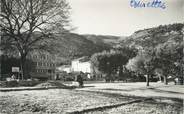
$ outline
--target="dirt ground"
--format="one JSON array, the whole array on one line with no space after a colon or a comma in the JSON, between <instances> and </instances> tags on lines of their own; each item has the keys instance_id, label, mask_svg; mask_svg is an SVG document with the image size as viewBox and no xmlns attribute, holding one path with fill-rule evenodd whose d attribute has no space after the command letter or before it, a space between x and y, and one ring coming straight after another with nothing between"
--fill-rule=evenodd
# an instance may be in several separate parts
<instances>
[{"instance_id":1,"label":"dirt ground","mask_svg":"<svg viewBox=\"0 0 184 114\"><path fill-rule=\"evenodd\" d=\"M2 92L0 94L0 113L13 114L23 113L26 114L29 112L36 113L63 113L70 112L87 108L91 108L98 107L106 105L112 105L114 104L134 100L137 98L118 97L114 97L116 96L102 94L98 93L94 93L81 91L72 90L60 89L52 89L48 90L38 90L22 91Z\"/></svg>"},{"instance_id":2,"label":"dirt ground","mask_svg":"<svg viewBox=\"0 0 184 114\"><path fill-rule=\"evenodd\" d=\"M136 103L125 105L115 108L103 110L96 111L85 113L86 114L183 114L183 112L182 101L170 101L170 103L168 103L169 101L166 102L162 101L151 100L147 101L138 103Z\"/></svg>"}]
</instances>

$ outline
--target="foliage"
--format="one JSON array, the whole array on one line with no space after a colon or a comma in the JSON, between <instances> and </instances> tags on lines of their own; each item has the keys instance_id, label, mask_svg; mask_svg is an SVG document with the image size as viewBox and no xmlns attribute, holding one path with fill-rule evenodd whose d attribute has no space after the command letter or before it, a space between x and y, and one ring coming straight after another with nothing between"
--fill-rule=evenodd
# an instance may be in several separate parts
<instances>
[{"instance_id":1,"label":"foliage","mask_svg":"<svg viewBox=\"0 0 184 114\"><path fill-rule=\"evenodd\" d=\"M184 65L183 67L184 62L183 55L183 42L178 43L176 42L169 42L171 43L166 43L157 47L156 52L156 58L154 62L157 63L155 66L156 67L160 69L161 69L162 72L160 74L166 78L168 77L169 76L181 78L183 79L183 69ZM167 84L167 79L163 80L166 81L165 83Z\"/></svg>"},{"instance_id":2,"label":"foliage","mask_svg":"<svg viewBox=\"0 0 184 114\"><path fill-rule=\"evenodd\" d=\"M103 51L102 53L98 53L94 54L91 58L92 67L95 73L101 72L100 73L108 75L110 77L114 74L115 74L122 72L123 72L124 67L130 58L134 57L136 55L136 51L135 50L130 48L124 47L125 48L111 50L109 51Z\"/></svg>"},{"instance_id":3,"label":"foliage","mask_svg":"<svg viewBox=\"0 0 184 114\"><path fill-rule=\"evenodd\" d=\"M152 62L154 58L154 51L151 49L146 49L141 51L140 51L137 56L129 60L128 64L126 66L127 68L133 71L135 71L141 74L145 74L149 72L151 72L152 69L154 69L150 66L154 64Z\"/></svg>"},{"instance_id":4,"label":"foliage","mask_svg":"<svg viewBox=\"0 0 184 114\"><path fill-rule=\"evenodd\" d=\"M21 66L24 72L25 63L26 55L32 51L39 50L53 52L53 49L59 49L57 48L52 48L56 46L55 44L57 39L55 39L52 35L52 33L57 33L66 32L66 27L68 27L69 7L68 3L64 0L11 0L1 0L1 5L0 3L1 8L0 17L1 23L0 23L2 38L1 49L8 52L11 51L18 53L20 53L21 59Z\"/></svg>"},{"instance_id":5,"label":"foliage","mask_svg":"<svg viewBox=\"0 0 184 114\"><path fill-rule=\"evenodd\" d=\"M133 34L125 39L121 42L121 45L129 46L133 46L139 48L139 47L144 48L148 48L152 47L152 48L156 47L160 44L162 44L169 41L174 41L179 42L183 39L183 35L182 30L183 32L184 24L182 23L177 23L175 24L165 25L161 25L157 27L151 28L146 29L137 31Z\"/></svg>"},{"instance_id":6,"label":"foliage","mask_svg":"<svg viewBox=\"0 0 184 114\"><path fill-rule=\"evenodd\" d=\"M151 49L145 49L147 50L142 50L137 56L132 59L130 59L126 66L126 68L139 74L145 75L147 79L147 86L149 86L149 78L153 73L155 68L154 65L153 61L155 58L154 54L155 54L153 50Z\"/></svg>"},{"instance_id":7,"label":"foliage","mask_svg":"<svg viewBox=\"0 0 184 114\"><path fill-rule=\"evenodd\" d=\"M6 87L17 87L18 83L17 81L7 81L5 82L6 84L5 83Z\"/></svg>"},{"instance_id":8,"label":"foliage","mask_svg":"<svg viewBox=\"0 0 184 114\"><path fill-rule=\"evenodd\" d=\"M177 43L179 42L167 42L163 44L158 46L156 48L149 50L144 50L143 53L140 54L134 58L130 60L129 61L126 67L130 70L145 75L151 75L155 73L158 75L158 74L164 77L164 83L167 84L167 77L170 76L174 77L178 77L182 78L183 74L182 67L183 69L183 42Z\"/></svg>"},{"instance_id":9,"label":"foliage","mask_svg":"<svg viewBox=\"0 0 184 114\"><path fill-rule=\"evenodd\" d=\"M184 24L182 23L176 23L178 24L163 25L157 26L159 27L149 28L144 30L140 30L136 32L132 35L123 41L121 45L127 45L130 47L136 47L139 51L139 52L138 56L130 60L128 64L127 63L127 68L138 73L140 73L143 75L150 74L150 75L154 73L160 77L160 80L162 75L164 79L165 84L167 84L167 78L172 75L172 78L179 77L183 79L183 50L183 42ZM144 52L144 54L141 53ZM146 69L149 68L151 69Z\"/></svg>"},{"instance_id":10,"label":"foliage","mask_svg":"<svg viewBox=\"0 0 184 114\"><path fill-rule=\"evenodd\" d=\"M2 55L0 56L1 60L1 73L2 77L0 78L8 78L3 76L6 74L10 77L12 74L12 67L19 67L20 69L20 59L14 57L10 57ZM34 70L35 68L33 61L29 59L26 59L26 63L25 67L26 71L25 73L26 73L25 77L26 79L30 77L27 77L29 73L30 72Z\"/></svg>"},{"instance_id":11,"label":"foliage","mask_svg":"<svg viewBox=\"0 0 184 114\"><path fill-rule=\"evenodd\" d=\"M54 36L60 38L60 40L56 43L60 46L57 48L61 51L58 54L58 55L61 59L62 57L68 59L70 62L73 59L79 58L83 56L90 56L95 53L110 49L110 46L108 46L102 43L101 44L97 44L87 39L82 35L74 34L75 33L71 33L67 34L57 34Z\"/></svg>"},{"instance_id":12,"label":"foliage","mask_svg":"<svg viewBox=\"0 0 184 114\"><path fill-rule=\"evenodd\" d=\"M25 81L27 80L22 81L19 81L13 80L11 81L1 81L0 87L4 87L2 88L7 87L7 88L12 87L30 87L37 86L35 85L42 83L38 81L33 81L35 80L31 81Z\"/></svg>"}]
</instances>

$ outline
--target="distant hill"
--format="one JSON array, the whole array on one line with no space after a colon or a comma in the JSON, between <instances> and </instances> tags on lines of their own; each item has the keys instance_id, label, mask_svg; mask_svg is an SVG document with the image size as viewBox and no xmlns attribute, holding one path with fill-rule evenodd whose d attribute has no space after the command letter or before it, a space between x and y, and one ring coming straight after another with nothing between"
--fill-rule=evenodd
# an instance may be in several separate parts
<instances>
[{"instance_id":1,"label":"distant hill","mask_svg":"<svg viewBox=\"0 0 184 114\"><path fill-rule=\"evenodd\" d=\"M115 36L105 35L86 35L88 34L82 36L86 37L88 40L95 42L93 43L98 44L105 44L112 47L116 45L122 40L126 37Z\"/></svg>"},{"instance_id":2,"label":"distant hill","mask_svg":"<svg viewBox=\"0 0 184 114\"><path fill-rule=\"evenodd\" d=\"M86 38L85 36L72 33L68 34L66 34L61 36L59 35L55 35L55 37L58 37L60 39L57 45L59 45L60 52L58 53L60 61L61 60L67 61L66 60L70 61L72 59L78 58L84 56L90 56L95 53L98 52L100 52L104 50L109 50L111 47L108 45L102 42L94 42Z\"/></svg>"},{"instance_id":3,"label":"distant hill","mask_svg":"<svg viewBox=\"0 0 184 114\"><path fill-rule=\"evenodd\" d=\"M142 30L137 31L130 36L120 42L120 45L123 46L133 46L141 48L153 47L153 48L164 43L171 42L182 42L183 40L183 35L182 31L184 30L184 24L180 23L176 23L178 24L163 25L157 26L159 27L150 28Z\"/></svg>"},{"instance_id":4,"label":"distant hill","mask_svg":"<svg viewBox=\"0 0 184 114\"><path fill-rule=\"evenodd\" d=\"M56 36L61 38L59 43L60 49L59 57L63 59L63 60L67 60L70 61L70 60L84 56L90 56L95 53L100 52L104 50L108 50L114 47L119 46L133 46L137 48L154 48L165 43L179 42L183 42L183 36L184 24L180 23L176 23L178 24L163 25L159 25L161 26L146 29L137 31L132 34L131 36L127 37L110 36L106 35L80 35L72 33L71 34L67 34L63 36Z\"/></svg>"}]
</instances>

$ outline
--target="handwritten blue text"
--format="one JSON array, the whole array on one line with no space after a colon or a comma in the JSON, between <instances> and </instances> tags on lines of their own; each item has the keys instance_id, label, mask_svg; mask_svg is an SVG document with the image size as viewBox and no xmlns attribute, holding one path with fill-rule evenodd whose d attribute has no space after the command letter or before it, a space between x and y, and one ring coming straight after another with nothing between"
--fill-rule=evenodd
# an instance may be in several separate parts
<instances>
[{"instance_id":1,"label":"handwritten blue text","mask_svg":"<svg viewBox=\"0 0 184 114\"><path fill-rule=\"evenodd\" d=\"M131 0L130 2L130 6L134 8L147 8L145 7L154 8L158 8L165 9L166 7L165 3L163 2L161 1L163 0L152 0L151 2L151 0L147 2L139 0Z\"/></svg>"}]
</instances>

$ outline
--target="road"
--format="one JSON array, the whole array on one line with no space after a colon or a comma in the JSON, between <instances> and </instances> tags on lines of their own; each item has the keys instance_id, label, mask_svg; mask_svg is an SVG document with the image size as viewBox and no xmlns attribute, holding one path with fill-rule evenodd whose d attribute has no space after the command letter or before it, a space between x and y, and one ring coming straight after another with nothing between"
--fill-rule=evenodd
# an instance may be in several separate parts
<instances>
[{"instance_id":1,"label":"road","mask_svg":"<svg viewBox=\"0 0 184 114\"><path fill-rule=\"evenodd\" d=\"M136 83L103 83L85 84L85 87L83 88L79 88L78 90L88 91L105 92L110 93L114 93L122 95L133 96L150 97L160 97L175 98L184 99L184 86L182 85L175 85L172 83L168 84L170 85L165 85L162 83L150 83L150 86L148 87L147 88L145 82L138 82Z\"/></svg>"}]
</instances>

